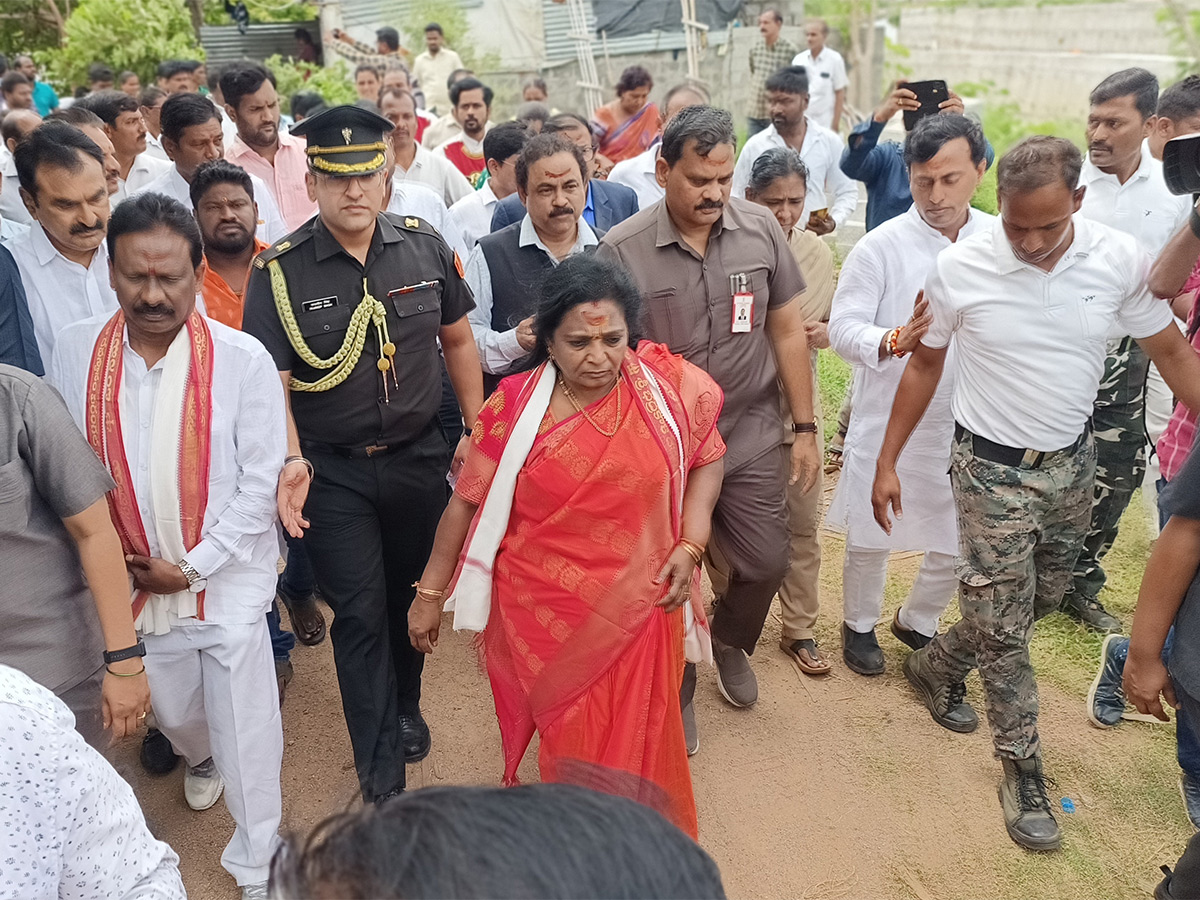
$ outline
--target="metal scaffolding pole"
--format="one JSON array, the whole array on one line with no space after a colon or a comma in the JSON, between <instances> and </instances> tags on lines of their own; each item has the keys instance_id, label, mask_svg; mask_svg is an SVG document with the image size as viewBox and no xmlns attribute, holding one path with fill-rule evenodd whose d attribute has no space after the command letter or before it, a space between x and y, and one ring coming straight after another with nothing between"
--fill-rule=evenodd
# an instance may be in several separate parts
<instances>
[{"instance_id":1,"label":"metal scaffolding pole","mask_svg":"<svg viewBox=\"0 0 1200 900\"><path fill-rule=\"evenodd\" d=\"M594 56L591 32L587 16L587 9L583 0L568 0L567 4L571 23L571 28L568 36L575 44L577 58L580 70L580 78L577 83L583 90L585 107L589 118L593 117L597 108L603 104L603 87L599 82Z\"/></svg>"}]
</instances>

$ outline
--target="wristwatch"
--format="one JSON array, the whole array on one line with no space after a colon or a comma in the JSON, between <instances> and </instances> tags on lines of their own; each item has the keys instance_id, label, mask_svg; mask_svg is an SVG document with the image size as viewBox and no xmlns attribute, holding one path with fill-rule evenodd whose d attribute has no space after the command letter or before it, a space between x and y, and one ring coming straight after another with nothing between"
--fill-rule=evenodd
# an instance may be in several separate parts
<instances>
[{"instance_id":1,"label":"wristwatch","mask_svg":"<svg viewBox=\"0 0 1200 900\"><path fill-rule=\"evenodd\" d=\"M809 421L811 422L799 423L793 423L792 428L793 433L798 434L816 434L817 428L815 421Z\"/></svg>"},{"instance_id":2,"label":"wristwatch","mask_svg":"<svg viewBox=\"0 0 1200 900\"><path fill-rule=\"evenodd\" d=\"M192 593L199 593L205 590L207 583L207 578L203 577L185 558L182 558L177 565L187 580L188 584L188 591Z\"/></svg>"},{"instance_id":3,"label":"wristwatch","mask_svg":"<svg viewBox=\"0 0 1200 900\"><path fill-rule=\"evenodd\" d=\"M103 651L103 658L105 665L107 665L136 657L145 657L146 653L146 649L143 641L139 639L135 645L127 648L115 651Z\"/></svg>"}]
</instances>

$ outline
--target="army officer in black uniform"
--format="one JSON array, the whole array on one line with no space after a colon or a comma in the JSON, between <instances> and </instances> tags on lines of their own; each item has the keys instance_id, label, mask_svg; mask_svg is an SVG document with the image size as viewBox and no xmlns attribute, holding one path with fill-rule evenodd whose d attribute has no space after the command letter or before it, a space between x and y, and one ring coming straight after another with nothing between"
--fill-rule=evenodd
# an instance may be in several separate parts
<instances>
[{"instance_id":1,"label":"army officer in black uniform","mask_svg":"<svg viewBox=\"0 0 1200 900\"><path fill-rule=\"evenodd\" d=\"M338 106L301 122L291 133L308 138L308 194L318 205L319 215L257 257L247 286L244 330L261 340L274 357L289 398L289 456L279 483L281 519L292 535L303 534L320 589L334 613L331 635L344 710L364 800L377 802L404 788L406 759L413 763L429 753L430 735L419 708L423 655L412 648L407 635L407 613L446 501L446 438L436 419L442 394L438 341L469 432L483 400L481 370L466 314L474 305L456 255L425 220L383 213L386 119L356 106ZM459 440L452 468L460 466L468 444Z\"/></svg>"}]
</instances>

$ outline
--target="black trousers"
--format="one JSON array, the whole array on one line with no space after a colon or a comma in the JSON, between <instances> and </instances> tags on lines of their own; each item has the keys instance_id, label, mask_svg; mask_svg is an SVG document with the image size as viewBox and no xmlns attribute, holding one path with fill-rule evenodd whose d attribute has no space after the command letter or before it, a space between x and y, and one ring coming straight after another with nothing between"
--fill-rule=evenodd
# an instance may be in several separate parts
<instances>
[{"instance_id":1,"label":"black trousers","mask_svg":"<svg viewBox=\"0 0 1200 900\"><path fill-rule=\"evenodd\" d=\"M1175 865L1173 873L1158 886L1154 895L1161 900L1198 900L1200 896L1200 833L1196 833L1189 841L1183 853ZM1182 705L1191 722L1200 722L1200 701L1188 694L1176 680L1174 684L1177 699Z\"/></svg>"},{"instance_id":2,"label":"black trousers","mask_svg":"<svg viewBox=\"0 0 1200 900\"><path fill-rule=\"evenodd\" d=\"M415 594L412 583L420 577L431 550L437 525L446 503L446 439L433 421L420 437L400 451L372 458L349 459L311 449L305 451L317 471L304 510L311 523L304 540L319 588L334 614L330 632L342 701L363 797L367 802L405 785L405 766L397 715L419 712L423 656L410 645L406 618Z\"/></svg>"}]
</instances>

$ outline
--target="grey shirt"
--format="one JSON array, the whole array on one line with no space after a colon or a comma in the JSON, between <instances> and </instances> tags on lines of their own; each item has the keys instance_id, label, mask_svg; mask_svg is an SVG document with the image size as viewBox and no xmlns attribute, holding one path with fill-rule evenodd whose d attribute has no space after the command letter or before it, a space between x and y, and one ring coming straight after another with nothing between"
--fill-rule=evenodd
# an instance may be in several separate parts
<instances>
[{"instance_id":1,"label":"grey shirt","mask_svg":"<svg viewBox=\"0 0 1200 900\"><path fill-rule=\"evenodd\" d=\"M85 510L114 487L111 477L73 421L60 396L39 378L15 367L0 364L0 662L21 670L50 690L60 694L100 669L104 647L94 600L84 579L77 549L61 520Z\"/></svg>"}]
</instances>

